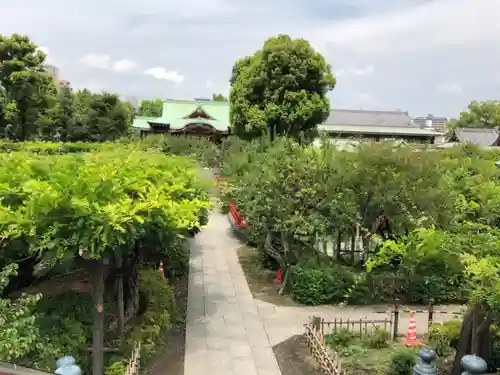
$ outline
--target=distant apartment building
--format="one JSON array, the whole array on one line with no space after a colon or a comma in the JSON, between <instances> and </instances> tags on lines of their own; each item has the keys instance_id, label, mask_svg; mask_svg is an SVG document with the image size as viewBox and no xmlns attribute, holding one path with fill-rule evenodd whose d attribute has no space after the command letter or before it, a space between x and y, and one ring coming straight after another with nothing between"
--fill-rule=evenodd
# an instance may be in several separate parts
<instances>
[{"instance_id":1,"label":"distant apartment building","mask_svg":"<svg viewBox=\"0 0 500 375\"><path fill-rule=\"evenodd\" d=\"M124 96L122 99L125 101L130 103L136 111L138 110L139 106L139 101L136 96Z\"/></svg>"},{"instance_id":2,"label":"distant apartment building","mask_svg":"<svg viewBox=\"0 0 500 375\"><path fill-rule=\"evenodd\" d=\"M59 68L53 65L45 64L43 67L48 73L52 75L55 84L57 88L59 88L70 85L69 84L69 82L65 80L62 80L59 74Z\"/></svg>"},{"instance_id":3,"label":"distant apartment building","mask_svg":"<svg viewBox=\"0 0 500 375\"><path fill-rule=\"evenodd\" d=\"M428 129L435 130L443 133L446 129L446 125L450 118L442 117L438 117L431 115L433 114L429 114L425 117L417 117L413 119L414 125L424 129Z\"/></svg>"}]
</instances>

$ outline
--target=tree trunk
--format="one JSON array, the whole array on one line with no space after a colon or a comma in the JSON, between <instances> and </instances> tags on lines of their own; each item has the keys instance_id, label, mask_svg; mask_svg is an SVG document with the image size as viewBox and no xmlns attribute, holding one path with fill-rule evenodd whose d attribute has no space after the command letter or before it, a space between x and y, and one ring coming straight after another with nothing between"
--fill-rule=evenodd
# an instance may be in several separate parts
<instances>
[{"instance_id":1,"label":"tree trunk","mask_svg":"<svg viewBox=\"0 0 500 375\"><path fill-rule=\"evenodd\" d=\"M93 375L104 375L104 288L104 266L102 260L92 261L92 291L94 307L93 326L92 362L92 371Z\"/></svg>"},{"instance_id":2,"label":"tree trunk","mask_svg":"<svg viewBox=\"0 0 500 375\"><path fill-rule=\"evenodd\" d=\"M139 294L138 271L138 262L135 257L129 260L129 265L127 268L127 272L124 279L126 292L126 307L125 316L128 318L136 315L139 309Z\"/></svg>"},{"instance_id":3,"label":"tree trunk","mask_svg":"<svg viewBox=\"0 0 500 375\"><path fill-rule=\"evenodd\" d=\"M281 267L285 274L282 286L279 291L279 295L282 295L286 290L290 280L290 264L291 266L290 257L291 250L288 238L287 233L281 231L280 236L281 234L281 240L283 248L283 257L284 263Z\"/></svg>"},{"instance_id":4,"label":"tree trunk","mask_svg":"<svg viewBox=\"0 0 500 375\"><path fill-rule=\"evenodd\" d=\"M475 354L486 360L489 359L491 344L490 330L491 320L478 306L470 306L465 313L461 330L458 344L451 375L459 375L462 373L461 362L462 357L469 354Z\"/></svg>"},{"instance_id":5,"label":"tree trunk","mask_svg":"<svg viewBox=\"0 0 500 375\"><path fill-rule=\"evenodd\" d=\"M287 267L287 268L284 272L284 278L282 286L277 294L282 295L285 293L289 290L289 286L291 279L290 274L291 276L291 267Z\"/></svg>"},{"instance_id":6,"label":"tree trunk","mask_svg":"<svg viewBox=\"0 0 500 375\"><path fill-rule=\"evenodd\" d=\"M122 343L124 342L125 328L125 311L124 300L123 277L123 256L120 252L115 255L116 266L118 273L116 283L117 303L118 323L118 327L120 342Z\"/></svg>"}]
</instances>

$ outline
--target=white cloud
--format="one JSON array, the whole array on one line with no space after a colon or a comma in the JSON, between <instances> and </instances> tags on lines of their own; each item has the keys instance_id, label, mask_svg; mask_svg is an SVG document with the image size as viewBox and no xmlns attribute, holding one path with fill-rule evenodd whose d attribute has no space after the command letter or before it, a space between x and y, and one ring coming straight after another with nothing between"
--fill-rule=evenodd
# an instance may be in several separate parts
<instances>
[{"instance_id":1,"label":"white cloud","mask_svg":"<svg viewBox=\"0 0 500 375\"><path fill-rule=\"evenodd\" d=\"M41 46L37 49L45 53L46 56L45 63L51 65L55 65L55 63L54 59L50 56L49 49L49 48L45 46Z\"/></svg>"},{"instance_id":2,"label":"white cloud","mask_svg":"<svg viewBox=\"0 0 500 375\"><path fill-rule=\"evenodd\" d=\"M342 69L336 72L335 76L339 77L347 75L361 76L365 76L372 75L374 72L374 65L369 65L363 68L357 68L353 67L353 68Z\"/></svg>"},{"instance_id":3,"label":"white cloud","mask_svg":"<svg viewBox=\"0 0 500 375\"><path fill-rule=\"evenodd\" d=\"M437 86L437 89L439 92L451 94L459 94L463 92L463 89L461 85L457 83L442 83Z\"/></svg>"},{"instance_id":4,"label":"white cloud","mask_svg":"<svg viewBox=\"0 0 500 375\"><path fill-rule=\"evenodd\" d=\"M85 55L80 59L81 63L90 68L97 69L109 69L111 66L111 59L109 55L102 55L90 53Z\"/></svg>"},{"instance_id":5,"label":"white cloud","mask_svg":"<svg viewBox=\"0 0 500 375\"><path fill-rule=\"evenodd\" d=\"M434 0L415 7L406 7L392 11L381 12L374 15L349 19L317 28L313 33L313 38L326 50L346 50L359 55L400 55L406 53L414 53L446 47L460 48L478 44L495 44L495 35L500 35L500 24L497 16L500 12L500 0Z\"/></svg>"},{"instance_id":6,"label":"white cloud","mask_svg":"<svg viewBox=\"0 0 500 375\"><path fill-rule=\"evenodd\" d=\"M209 79L206 80L204 85L206 89L213 89L214 85L213 81Z\"/></svg>"},{"instance_id":7,"label":"white cloud","mask_svg":"<svg viewBox=\"0 0 500 375\"><path fill-rule=\"evenodd\" d=\"M98 54L90 53L83 56L79 61L88 68L104 70L110 70L121 73L129 72L133 70L137 67L137 64L133 61L126 58L121 60L113 61L109 55L103 54Z\"/></svg>"},{"instance_id":8,"label":"white cloud","mask_svg":"<svg viewBox=\"0 0 500 375\"><path fill-rule=\"evenodd\" d=\"M128 59L123 59L117 61L113 63L112 68L113 71L120 72L128 72L132 71L137 67L136 63Z\"/></svg>"},{"instance_id":9,"label":"white cloud","mask_svg":"<svg viewBox=\"0 0 500 375\"><path fill-rule=\"evenodd\" d=\"M151 68L146 70L143 74L149 75L159 80L164 80L169 81L178 85L182 84L184 81L184 76L180 74L175 71L168 71L165 69L161 67L154 67L156 68Z\"/></svg>"},{"instance_id":10,"label":"white cloud","mask_svg":"<svg viewBox=\"0 0 500 375\"><path fill-rule=\"evenodd\" d=\"M13 2L3 1L1 34L20 33L30 35L34 42L50 48L50 55L61 65L60 57L65 59L64 77L75 83L95 80L102 83L110 91L141 97L193 98L204 93L221 92L229 77L235 60L252 53L262 46L265 39L280 32L309 39L339 74L339 83L331 95L334 108L357 108L361 105L364 93L369 93L379 108L406 108L414 115L433 114L454 117L468 104L462 95L444 95L438 91L437 84L458 82L465 87L469 98L481 100L498 97L500 46L497 40L500 33L500 0L320 0L312 2L307 0L257 2L222 0L205 1L201 0L126 0L88 1L86 8L69 1L53 0L44 1L26 0L22 10ZM124 81L119 74L110 74L117 59L130 56L130 45L140 46L141 51L155 51L134 56L137 67ZM180 79L180 73L166 75L165 70L151 72L160 79L148 79L143 73L146 68L156 66L182 69L182 74L190 79ZM105 52L110 58L97 55L83 59L88 65L106 68L83 69L78 61L84 52ZM203 87L208 76L212 82L212 88ZM165 79L172 79L183 84L165 84ZM363 104L367 109L375 104ZM116 43L119 39L128 43Z\"/></svg>"}]
</instances>

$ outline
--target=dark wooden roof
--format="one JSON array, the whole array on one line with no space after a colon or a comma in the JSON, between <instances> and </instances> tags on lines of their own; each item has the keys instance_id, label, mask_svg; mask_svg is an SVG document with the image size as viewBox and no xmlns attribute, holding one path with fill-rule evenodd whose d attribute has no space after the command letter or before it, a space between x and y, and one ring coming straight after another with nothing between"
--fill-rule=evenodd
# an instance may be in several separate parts
<instances>
[{"instance_id":1,"label":"dark wooden roof","mask_svg":"<svg viewBox=\"0 0 500 375\"><path fill-rule=\"evenodd\" d=\"M324 124L327 125L343 125L366 126L397 127L413 127L412 121L407 112L399 111L388 111L366 110L333 109Z\"/></svg>"},{"instance_id":2,"label":"dark wooden roof","mask_svg":"<svg viewBox=\"0 0 500 375\"><path fill-rule=\"evenodd\" d=\"M336 109L332 109L326 121L318 126L319 130L323 130L330 133L349 134L376 134L388 137L395 136L406 136L428 138L433 138L441 134L431 130L423 129L415 125L407 112L401 111L356 110Z\"/></svg>"},{"instance_id":3,"label":"dark wooden roof","mask_svg":"<svg viewBox=\"0 0 500 375\"><path fill-rule=\"evenodd\" d=\"M454 133L454 134L449 141L464 143L469 142L481 146L498 146L500 143L500 134L499 130L490 128L457 128Z\"/></svg>"}]
</instances>

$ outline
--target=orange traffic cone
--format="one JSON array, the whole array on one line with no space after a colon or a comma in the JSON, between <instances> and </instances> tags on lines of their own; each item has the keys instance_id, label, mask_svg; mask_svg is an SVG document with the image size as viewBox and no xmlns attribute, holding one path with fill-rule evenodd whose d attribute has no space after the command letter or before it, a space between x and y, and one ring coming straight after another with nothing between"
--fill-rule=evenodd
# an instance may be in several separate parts
<instances>
[{"instance_id":1,"label":"orange traffic cone","mask_svg":"<svg viewBox=\"0 0 500 375\"><path fill-rule=\"evenodd\" d=\"M164 273L164 271L163 262L160 262L159 269L160 272Z\"/></svg>"},{"instance_id":2,"label":"orange traffic cone","mask_svg":"<svg viewBox=\"0 0 500 375\"><path fill-rule=\"evenodd\" d=\"M407 347L418 346L424 345L423 344L422 340L417 339L416 330L416 322L414 313L413 310L410 314L408 330L407 336L404 341L404 343Z\"/></svg>"}]
</instances>

